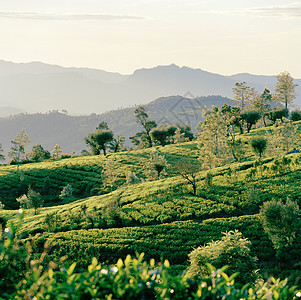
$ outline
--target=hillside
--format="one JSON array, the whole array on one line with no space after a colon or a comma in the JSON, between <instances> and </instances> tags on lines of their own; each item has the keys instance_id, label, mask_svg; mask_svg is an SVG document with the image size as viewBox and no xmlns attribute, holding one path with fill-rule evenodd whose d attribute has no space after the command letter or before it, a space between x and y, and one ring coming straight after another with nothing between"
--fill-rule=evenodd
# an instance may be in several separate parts
<instances>
[{"instance_id":1,"label":"hillside","mask_svg":"<svg viewBox=\"0 0 301 300\"><path fill-rule=\"evenodd\" d=\"M189 92L193 98L211 95L219 95L232 98L232 89L236 81L246 81L260 92L267 86L273 91L275 83L275 76L261 76L246 74L241 74L230 76L225 76L187 67L180 67L173 64L168 66L160 66L149 69L140 69L129 75L122 75L118 73L112 73L99 70L83 68L64 68L59 66L49 65L38 62L23 64L18 64L4 61L0 61L0 106L13 106L31 113L55 110L66 110L73 114L89 114L94 113L98 114L121 107L126 107L148 103L154 99L164 96L179 95L184 96ZM297 97L295 103L301 105L300 91L301 80L296 78L297 88Z\"/></svg>"},{"instance_id":2,"label":"hillside","mask_svg":"<svg viewBox=\"0 0 301 300\"><path fill-rule=\"evenodd\" d=\"M78 267L86 267L91 258L95 256L99 261L114 263L117 258L143 251L147 259L152 257L157 259L166 258L180 270L186 269L188 252L200 245L221 238L222 232L237 229L252 242L251 252L258 257L258 267L263 278L269 275L292 276L290 280L300 280L299 268L281 269L275 261L275 250L263 229L258 215L259 209L263 203L272 199L285 200L289 198L301 205L301 163L300 153L281 158L265 157L262 168L254 163L256 159L246 144L246 157L243 162L229 164L212 170L212 183L206 183L208 172L204 171L197 173L197 195L192 195L192 187L180 176L173 172L172 166L183 160L196 162L198 152L196 142L192 141L181 145L170 145L156 148L160 155L164 154L170 166L159 180L142 182L134 184L126 184L126 176L129 171L135 172L139 179L144 178L143 170L153 149L135 150L111 154L107 157L115 161L118 174L116 185L120 187L112 192L104 183L101 173L105 159L104 155L73 158L47 162L21 165L18 173L15 166L0 166L0 197L8 208L17 208L15 198L23 193L29 185L45 197L45 207L41 208L36 216L32 210L26 210L23 229L27 236L40 233L34 240L35 251L41 251L45 242L55 243L50 251L48 259L58 259L63 255L68 254L68 263L77 258ZM58 196L62 187L70 183L75 191L73 202L64 205ZM16 210L1 210L0 217L15 220ZM263 134L264 129L258 129L241 137L246 141L252 136ZM301 248L300 242L296 243L296 254ZM297 258L291 256L292 262Z\"/></svg>"},{"instance_id":3,"label":"hillside","mask_svg":"<svg viewBox=\"0 0 301 300\"><path fill-rule=\"evenodd\" d=\"M11 146L11 142L19 131L25 128L31 140L29 148L38 143L51 152L56 143L60 145L64 152L71 153L74 149L78 154L84 149L88 149L84 141L84 137L93 132L101 121L106 121L115 134L122 134L126 139L126 145L133 146L128 138L141 130L141 126L136 123L134 111L136 107L132 107L112 111L98 115L94 114L87 116L71 116L57 111L53 111L45 114L23 114L4 118L0 118L0 141L6 154ZM231 104L230 99L219 96L211 96L194 99L185 98L180 96L171 96L173 97L160 98L151 102L145 106L150 118L155 120L159 125L162 120L164 120L171 124L180 123L184 124L188 123L194 132L198 122L202 120L201 112L204 106L210 107L213 105L220 107L224 104Z\"/></svg>"}]
</instances>

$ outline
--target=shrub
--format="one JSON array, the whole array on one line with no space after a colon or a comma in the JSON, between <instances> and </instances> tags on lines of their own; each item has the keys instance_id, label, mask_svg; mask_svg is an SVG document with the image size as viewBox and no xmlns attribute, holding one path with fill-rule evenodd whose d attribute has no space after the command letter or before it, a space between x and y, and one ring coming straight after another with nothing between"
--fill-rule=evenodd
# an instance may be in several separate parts
<instances>
[{"instance_id":1,"label":"shrub","mask_svg":"<svg viewBox=\"0 0 301 300\"><path fill-rule=\"evenodd\" d=\"M154 259L151 259L149 264L143 261L143 253L134 258L128 255L125 260L119 259L114 266L106 266L99 264L95 256L86 270L76 273L76 261L69 266L58 265L52 262L45 266L46 251L38 260L29 256L28 248L24 247L16 233L18 229L13 227L4 231L3 238L0 243L0 290L2 299L122 299L126 300L143 299L157 299L161 300L178 299L204 300L209 299L225 299L234 300L243 299L247 300L260 299L295 299L301 295L301 291L298 291L296 287L289 287L286 280L282 281L272 278L267 282L260 281L254 286L246 285L240 289L235 282L235 274L228 276L225 272L225 267L218 270L209 265L210 273L194 280L178 275L171 275L170 265L167 260L156 264ZM17 256L20 261L25 262L26 258L30 261L26 274L22 269L16 268Z\"/></svg>"},{"instance_id":2,"label":"shrub","mask_svg":"<svg viewBox=\"0 0 301 300\"><path fill-rule=\"evenodd\" d=\"M67 184L62 190L59 196L59 198L64 202L62 203L67 203L73 200L73 193L74 191L71 185L69 184Z\"/></svg>"},{"instance_id":3,"label":"shrub","mask_svg":"<svg viewBox=\"0 0 301 300\"><path fill-rule=\"evenodd\" d=\"M25 209L29 208L29 202L28 198L25 194L20 197L15 200L20 203L20 207L21 209Z\"/></svg>"},{"instance_id":4,"label":"shrub","mask_svg":"<svg viewBox=\"0 0 301 300\"><path fill-rule=\"evenodd\" d=\"M297 121L301 120L301 111L299 110L295 110L291 112L291 120L293 121Z\"/></svg>"},{"instance_id":5,"label":"shrub","mask_svg":"<svg viewBox=\"0 0 301 300\"><path fill-rule=\"evenodd\" d=\"M42 206L44 202L43 198L40 194L40 193L35 191L31 188L29 188L27 195L29 206L29 208L34 208L34 213L35 215L37 213L37 209Z\"/></svg>"},{"instance_id":6,"label":"shrub","mask_svg":"<svg viewBox=\"0 0 301 300\"><path fill-rule=\"evenodd\" d=\"M285 204L281 201L274 200L265 202L261 208L260 213L262 223L265 231L274 245L274 248L278 250L278 255L280 255L284 252L292 247L297 238L300 233L301 219L301 212L299 206L294 202L288 199Z\"/></svg>"},{"instance_id":7,"label":"shrub","mask_svg":"<svg viewBox=\"0 0 301 300\"><path fill-rule=\"evenodd\" d=\"M258 138L253 138L251 141L251 146L254 152L259 155L260 159L262 156L267 147L267 141L266 139L261 137L256 137Z\"/></svg>"},{"instance_id":8,"label":"shrub","mask_svg":"<svg viewBox=\"0 0 301 300\"><path fill-rule=\"evenodd\" d=\"M224 233L224 235L221 240L211 242L204 246L199 247L191 252L189 255L190 265L187 272L187 277L196 277L210 274L210 269L208 269L207 264L211 264L215 267L220 268L225 265L229 266L229 272L232 273L240 272L237 278L239 282L244 284L248 282L253 282L255 278L255 259L251 256L250 251L251 242L247 239L243 238L241 233L236 230Z\"/></svg>"}]
</instances>

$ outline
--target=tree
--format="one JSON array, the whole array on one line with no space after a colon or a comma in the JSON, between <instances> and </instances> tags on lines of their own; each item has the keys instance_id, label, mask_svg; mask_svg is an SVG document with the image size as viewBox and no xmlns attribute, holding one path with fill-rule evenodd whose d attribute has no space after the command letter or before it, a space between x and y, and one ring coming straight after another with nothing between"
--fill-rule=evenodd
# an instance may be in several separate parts
<instances>
[{"instance_id":1,"label":"tree","mask_svg":"<svg viewBox=\"0 0 301 300\"><path fill-rule=\"evenodd\" d=\"M259 112L255 111L247 111L241 114L242 119L246 122L247 128L247 132L249 133L253 125L255 125L260 118L261 118L261 114Z\"/></svg>"},{"instance_id":2,"label":"tree","mask_svg":"<svg viewBox=\"0 0 301 300\"><path fill-rule=\"evenodd\" d=\"M292 247L295 242L300 236L301 216L301 212L299 207L297 203L288 199L285 204L280 200L273 199L272 201L264 202L260 210L260 215L264 230L266 232L273 244L275 249L278 251L278 255L282 254Z\"/></svg>"},{"instance_id":3,"label":"tree","mask_svg":"<svg viewBox=\"0 0 301 300\"><path fill-rule=\"evenodd\" d=\"M0 161L5 159L4 155L1 153L3 153L2 144L0 144Z\"/></svg>"},{"instance_id":4,"label":"tree","mask_svg":"<svg viewBox=\"0 0 301 300\"><path fill-rule=\"evenodd\" d=\"M239 161L242 157L244 153L241 139L237 139L236 136L236 127L238 127L242 135L243 131L243 120L240 114L240 109L237 107L232 107L226 104L225 103L221 109L222 114L225 116L225 120L227 121L227 125L228 145L231 153L235 161Z\"/></svg>"},{"instance_id":5,"label":"tree","mask_svg":"<svg viewBox=\"0 0 301 300\"><path fill-rule=\"evenodd\" d=\"M268 118L271 120L274 125L277 120L281 120L282 121L283 119L288 117L289 113L290 112L286 109L283 109L278 107L274 107L274 109L268 114Z\"/></svg>"},{"instance_id":6,"label":"tree","mask_svg":"<svg viewBox=\"0 0 301 300\"><path fill-rule=\"evenodd\" d=\"M40 161L42 161L46 159L49 159L51 156L50 152L48 150L44 150L44 148L39 144L37 144L32 147L32 151L29 154L30 159L31 159L37 162Z\"/></svg>"},{"instance_id":7,"label":"tree","mask_svg":"<svg viewBox=\"0 0 301 300\"><path fill-rule=\"evenodd\" d=\"M273 140L273 145L280 150L284 150L287 152L294 149L298 144L298 140L299 136L298 131L298 125L293 125L288 119L284 118L282 123L280 119L278 119L274 125L274 130L272 138Z\"/></svg>"},{"instance_id":8,"label":"tree","mask_svg":"<svg viewBox=\"0 0 301 300\"><path fill-rule=\"evenodd\" d=\"M99 155L101 150L102 150L104 155L106 156L106 150L108 145L113 139L114 135L112 131L110 130L101 130L97 129L94 133L90 133L85 139L86 144L88 144L91 148L92 151L94 155Z\"/></svg>"},{"instance_id":9,"label":"tree","mask_svg":"<svg viewBox=\"0 0 301 300\"><path fill-rule=\"evenodd\" d=\"M229 121L226 116L222 113L221 109L213 106L211 110L205 109L204 112L204 116L205 120L204 123L199 123L197 128L199 131L198 137L199 159L203 167L209 169L217 166L223 163L228 157L229 152L228 139L228 127Z\"/></svg>"},{"instance_id":10,"label":"tree","mask_svg":"<svg viewBox=\"0 0 301 300\"><path fill-rule=\"evenodd\" d=\"M285 71L276 76L277 80L277 82L275 87L276 97L277 101L278 101L284 104L286 110L288 109L288 105L292 103L296 95L295 88L298 85L293 83L293 79L291 76L289 72Z\"/></svg>"},{"instance_id":11,"label":"tree","mask_svg":"<svg viewBox=\"0 0 301 300\"><path fill-rule=\"evenodd\" d=\"M226 265L228 266L228 272L231 274L239 272L239 276L235 280L243 285L249 282L253 282L256 277L254 272L256 268L255 262L255 258L252 257L250 250L251 243L247 238L243 238L242 234L236 230L224 233L221 240L211 242L192 251L189 255L190 264L186 276L191 278L200 276L209 275L210 271L206 264L210 264L217 268L221 268Z\"/></svg>"},{"instance_id":12,"label":"tree","mask_svg":"<svg viewBox=\"0 0 301 300\"><path fill-rule=\"evenodd\" d=\"M148 141L146 133L143 131L139 132L137 132L134 136L130 137L129 138L133 144L135 146L141 148L147 148L149 145L149 141Z\"/></svg>"},{"instance_id":13,"label":"tree","mask_svg":"<svg viewBox=\"0 0 301 300\"><path fill-rule=\"evenodd\" d=\"M261 114L262 120L262 124L263 122L264 126L267 126L266 121L266 117L271 110L272 95L269 89L267 88L265 88L262 94L258 97L253 100L251 104L252 109L253 109Z\"/></svg>"},{"instance_id":14,"label":"tree","mask_svg":"<svg viewBox=\"0 0 301 300\"><path fill-rule=\"evenodd\" d=\"M201 170L201 165L199 162L188 160L181 160L183 159L176 161L173 166L173 169L175 173L180 175L192 186L193 190L193 195L195 196L197 192L197 186L196 179L197 175Z\"/></svg>"},{"instance_id":15,"label":"tree","mask_svg":"<svg viewBox=\"0 0 301 300\"><path fill-rule=\"evenodd\" d=\"M165 169L168 167L168 164L166 160L164 155L160 155L158 151L155 149L150 152L150 155L147 162L145 166L144 172L143 172L146 177L146 180L152 180L159 179L160 175L163 171Z\"/></svg>"},{"instance_id":16,"label":"tree","mask_svg":"<svg viewBox=\"0 0 301 300\"><path fill-rule=\"evenodd\" d=\"M110 186L111 192L112 192L115 186L115 182L116 182L118 178L118 174L117 165L116 161L115 161L111 159L107 159L103 167L102 174L103 180L106 186Z\"/></svg>"},{"instance_id":17,"label":"tree","mask_svg":"<svg viewBox=\"0 0 301 300\"><path fill-rule=\"evenodd\" d=\"M24 129L22 129L17 135L13 141L10 142L14 145L11 148L11 149L8 154L8 156L16 161L18 166L17 165L17 170L19 169L19 165L21 161L24 157L25 153L25 148L30 142L30 140Z\"/></svg>"},{"instance_id":18,"label":"tree","mask_svg":"<svg viewBox=\"0 0 301 300\"><path fill-rule=\"evenodd\" d=\"M292 121L297 121L301 120L301 111L299 110L295 110L291 112L291 117L290 117Z\"/></svg>"},{"instance_id":19,"label":"tree","mask_svg":"<svg viewBox=\"0 0 301 300\"><path fill-rule=\"evenodd\" d=\"M159 144L163 146L172 143L174 134L175 134L176 128L176 126L170 125L161 125L160 127L152 129L150 133L151 138L157 143L155 144Z\"/></svg>"},{"instance_id":20,"label":"tree","mask_svg":"<svg viewBox=\"0 0 301 300\"><path fill-rule=\"evenodd\" d=\"M18 202L19 202L20 208L25 209L26 209L30 208L29 203L29 202L28 198L26 194L24 194L15 200Z\"/></svg>"},{"instance_id":21,"label":"tree","mask_svg":"<svg viewBox=\"0 0 301 300\"><path fill-rule=\"evenodd\" d=\"M177 127L177 128L174 135L174 143L179 145L179 153L180 151L180 144L184 142L188 141L188 138L185 137L185 133L181 131L179 127Z\"/></svg>"},{"instance_id":22,"label":"tree","mask_svg":"<svg viewBox=\"0 0 301 300\"><path fill-rule=\"evenodd\" d=\"M107 122L103 121L101 122L100 122L98 126L97 125L96 130L109 130L109 128Z\"/></svg>"},{"instance_id":23,"label":"tree","mask_svg":"<svg viewBox=\"0 0 301 300\"><path fill-rule=\"evenodd\" d=\"M59 197L63 202L64 203L68 203L72 201L73 199L73 194L74 190L70 184L67 184L62 190L59 196Z\"/></svg>"},{"instance_id":24,"label":"tree","mask_svg":"<svg viewBox=\"0 0 301 300\"><path fill-rule=\"evenodd\" d=\"M263 154L267 147L267 139L260 137L256 137L251 140L251 146L253 150L257 155L258 153L260 158L261 158Z\"/></svg>"},{"instance_id":25,"label":"tree","mask_svg":"<svg viewBox=\"0 0 301 300\"><path fill-rule=\"evenodd\" d=\"M54 148L51 152L53 158L58 159L60 158L58 157L60 157L62 153L61 146L57 144L54 146Z\"/></svg>"},{"instance_id":26,"label":"tree","mask_svg":"<svg viewBox=\"0 0 301 300\"><path fill-rule=\"evenodd\" d=\"M152 147L152 139L150 133L151 130L155 128L156 128L157 125L155 121L153 120L148 120L148 115L146 112L146 111L145 107L141 106L139 106L135 111L136 119L137 123L142 125L144 129L143 133L144 133L145 140L147 141L147 147ZM139 136L142 137L142 135Z\"/></svg>"},{"instance_id":27,"label":"tree","mask_svg":"<svg viewBox=\"0 0 301 300\"><path fill-rule=\"evenodd\" d=\"M255 89L248 86L246 82L237 82L236 81L234 89L233 87L232 90L234 94L232 101L235 105L239 107L241 111L244 111L246 107L246 106L250 104L250 100L257 96Z\"/></svg>"},{"instance_id":28,"label":"tree","mask_svg":"<svg viewBox=\"0 0 301 300\"><path fill-rule=\"evenodd\" d=\"M141 181L134 172L130 171L128 171L128 173L126 175L126 185L130 185L140 183Z\"/></svg>"},{"instance_id":29,"label":"tree","mask_svg":"<svg viewBox=\"0 0 301 300\"><path fill-rule=\"evenodd\" d=\"M111 141L110 145L110 149L115 153L121 150L125 149L124 143L125 139L122 135L117 135L117 138L115 138Z\"/></svg>"},{"instance_id":30,"label":"tree","mask_svg":"<svg viewBox=\"0 0 301 300\"><path fill-rule=\"evenodd\" d=\"M194 139L194 135L191 130L191 127L187 124L183 125L183 124L176 123L176 126L178 130L179 128L181 135L182 133L185 139L187 139L184 141L192 141Z\"/></svg>"},{"instance_id":31,"label":"tree","mask_svg":"<svg viewBox=\"0 0 301 300\"><path fill-rule=\"evenodd\" d=\"M35 191L30 187L28 191L27 195L29 206L30 208L34 208L34 212L35 216L37 212L37 209L41 207L42 206L44 202L43 198L40 193Z\"/></svg>"}]
</instances>

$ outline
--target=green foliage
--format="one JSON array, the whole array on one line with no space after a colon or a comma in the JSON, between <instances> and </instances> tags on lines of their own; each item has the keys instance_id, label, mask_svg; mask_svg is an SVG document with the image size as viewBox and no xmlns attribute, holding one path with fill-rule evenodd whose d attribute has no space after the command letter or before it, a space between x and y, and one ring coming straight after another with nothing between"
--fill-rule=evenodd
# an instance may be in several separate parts
<instances>
[{"instance_id":1,"label":"green foliage","mask_svg":"<svg viewBox=\"0 0 301 300\"><path fill-rule=\"evenodd\" d=\"M150 134L155 143L159 145L164 146L173 142L173 138L175 134L177 128L176 126L168 125L161 125L161 126L157 128L153 128L150 132Z\"/></svg>"},{"instance_id":2,"label":"green foliage","mask_svg":"<svg viewBox=\"0 0 301 300\"><path fill-rule=\"evenodd\" d=\"M211 172L209 170L207 173L204 181L205 187L210 188L212 187L213 181L213 176Z\"/></svg>"},{"instance_id":3,"label":"green foliage","mask_svg":"<svg viewBox=\"0 0 301 300\"><path fill-rule=\"evenodd\" d=\"M40 193L35 191L30 187L28 190L27 196L29 208L33 208L34 210L34 214L36 214L39 207L43 206L44 200Z\"/></svg>"},{"instance_id":4,"label":"green foliage","mask_svg":"<svg viewBox=\"0 0 301 300\"><path fill-rule=\"evenodd\" d=\"M53 213L46 214L44 221L46 231L53 232L54 232L60 228L62 224L61 217L57 212L53 212Z\"/></svg>"},{"instance_id":5,"label":"green foliage","mask_svg":"<svg viewBox=\"0 0 301 300\"><path fill-rule=\"evenodd\" d=\"M0 227L0 299L9 299L9 294L15 291L15 287L18 282L25 277L26 268L28 256L28 246L21 242L22 235L18 234L24 214L20 209L19 215L20 217L16 223L11 222L9 227L4 229Z\"/></svg>"},{"instance_id":6,"label":"green foliage","mask_svg":"<svg viewBox=\"0 0 301 300\"><path fill-rule=\"evenodd\" d=\"M136 184L140 182L141 181L134 172L130 171L126 174L126 185Z\"/></svg>"},{"instance_id":7,"label":"green foliage","mask_svg":"<svg viewBox=\"0 0 301 300\"><path fill-rule=\"evenodd\" d=\"M259 112L255 111L248 111L241 114L242 119L246 122L247 128L247 132L249 133L253 125L255 125L260 118L261 118L261 114Z\"/></svg>"},{"instance_id":8,"label":"green foliage","mask_svg":"<svg viewBox=\"0 0 301 300\"><path fill-rule=\"evenodd\" d=\"M296 239L300 238L301 216L301 212L297 203L287 199L285 204L279 200L275 200L269 201L264 203L260 211L260 214L264 229L273 243L275 249L279 250L279 253L284 252L292 247L296 243Z\"/></svg>"},{"instance_id":9,"label":"green foliage","mask_svg":"<svg viewBox=\"0 0 301 300\"><path fill-rule=\"evenodd\" d=\"M285 109L287 110L289 105L292 103L296 95L295 88L297 85L293 83L293 79L290 74L289 72L285 71L283 72L282 72L276 76L277 80L277 82L275 88L276 96L275 96L277 100L285 105Z\"/></svg>"},{"instance_id":10,"label":"green foliage","mask_svg":"<svg viewBox=\"0 0 301 300\"><path fill-rule=\"evenodd\" d=\"M114 135L112 131L108 130L99 130L99 129L95 131L97 132L91 133L85 139L86 144L90 146L93 153L93 154L97 155L100 154L100 150L101 152L101 149L106 157L106 150L108 145L113 139Z\"/></svg>"},{"instance_id":11,"label":"green foliage","mask_svg":"<svg viewBox=\"0 0 301 300\"><path fill-rule=\"evenodd\" d=\"M16 199L16 201L20 203L20 208L22 209L26 209L30 208L29 203L29 201L27 195L23 194L23 195Z\"/></svg>"},{"instance_id":12,"label":"green foliage","mask_svg":"<svg viewBox=\"0 0 301 300\"><path fill-rule=\"evenodd\" d=\"M301 119L301 111L299 110L295 110L291 112L291 113L290 119L293 121L300 121Z\"/></svg>"},{"instance_id":13,"label":"green foliage","mask_svg":"<svg viewBox=\"0 0 301 300\"><path fill-rule=\"evenodd\" d=\"M243 111L248 104L250 104L250 102L254 89L248 86L246 82L236 82L234 88L232 88L234 96L232 100L232 101L236 106L240 108L240 111Z\"/></svg>"},{"instance_id":14,"label":"green foliage","mask_svg":"<svg viewBox=\"0 0 301 300\"><path fill-rule=\"evenodd\" d=\"M178 129L183 138L182 139L178 139L178 143L188 141L192 141L194 138L194 136L192 132L191 131L191 127L187 124L183 125L183 124L176 123L177 131Z\"/></svg>"},{"instance_id":15,"label":"green foliage","mask_svg":"<svg viewBox=\"0 0 301 300\"><path fill-rule=\"evenodd\" d=\"M135 109L136 122L141 125L143 126L144 130L135 134L135 136L129 138L131 139L133 144L136 146L152 147L152 139L150 133L157 125L155 121L153 120L148 120L148 115L145 108L146 107L140 106L139 107Z\"/></svg>"},{"instance_id":16,"label":"green foliage","mask_svg":"<svg viewBox=\"0 0 301 300\"><path fill-rule=\"evenodd\" d=\"M69 203L73 198L73 194L74 190L70 184L67 184L62 190L59 196L59 197L63 202L64 203Z\"/></svg>"},{"instance_id":17,"label":"green foliage","mask_svg":"<svg viewBox=\"0 0 301 300\"><path fill-rule=\"evenodd\" d=\"M118 178L118 174L117 165L116 161L113 160L109 158L110 159L107 159L103 167L102 173L103 181L105 184L105 185L110 187L111 193L114 188L115 188L115 184Z\"/></svg>"},{"instance_id":18,"label":"green foliage","mask_svg":"<svg viewBox=\"0 0 301 300\"><path fill-rule=\"evenodd\" d=\"M55 148L51 151L52 156L54 159L58 159L60 158L62 153L61 146L57 144L53 147Z\"/></svg>"},{"instance_id":19,"label":"green foliage","mask_svg":"<svg viewBox=\"0 0 301 300\"><path fill-rule=\"evenodd\" d=\"M205 119L204 124L199 123L198 128L199 132L198 137L199 159L203 167L208 169L216 167L221 165L227 160L229 155L228 136L228 131L229 119L225 115L221 109L213 106L211 110L205 110L204 113Z\"/></svg>"},{"instance_id":20,"label":"green foliage","mask_svg":"<svg viewBox=\"0 0 301 300\"><path fill-rule=\"evenodd\" d=\"M124 145L125 138L121 135L117 135L117 138L115 138L111 141L110 145L110 149L115 153L119 151L125 150L127 148Z\"/></svg>"},{"instance_id":21,"label":"green foliage","mask_svg":"<svg viewBox=\"0 0 301 300\"><path fill-rule=\"evenodd\" d=\"M18 169L19 168L19 164L24 157L25 153L25 148L30 142L30 140L27 134L26 133L25 129L22 129L17 135L13 141L10 142L14 145L11 148L11 149L8 154L9 157L15 160L18 165Z\"/></svg>"},{"instance_id":22,"label":"green foliage","mask_svg":"<svg viewBox=\"0 0 301 300\"><path fill-rule=\"evenodd\" d=\"M160 155L158 151L154 148L149 154L149 158L144 168L144 174L146 178L146 180L150 181L152 180L159 179L160 175L164 169L168 167L168 165L167 160L166 160L164 155Z\"/></svg>"},{"instance_id":23,"label":"green foliage","mask_svg":"<svg viewBox=\"0 0 301 300\"><path fill-rule=\"evenodd\" d=\"M174 172L181 175L192 187L193 189L193 195L196 195L197 189L197 184L196 179L197 175L201 170L201 163L197 161L198 162L193 162L190 160L182 160L177 162L176 162L173 167Z\"/></svg>"},{"instance_id":24,"label":"green foliage","mask_svg":"<svg viewBox=\"0 0 301 300\"><path fill-rule=\"evenodd\" d=\"M32 147L32 151L29 154L29 159L31 159L36 162L46 160L44 159L49 159L51 156L49 151L44 149L40 144L37 144Z\"/></svg>"},{"instance_id":25,"label":"green foliage","mask_svg":"<svg viewBox=\"0 0 301 300\"><path fill-rule=\"evenodd\" d=\"M277 120L283 120L283 119L288 117L289 111L286 109L276 108L278 109L273 109L273 111L272 111L268 114L268 118L272 121L273 125Z\"/></svg>"},{"instance_id":26,"label":"green foliage","mask_svg":"<svg viewBox=\"0 0 301 300\"><path fill-rule=\"evenodd\" d=\"M235 280L235 275L229 276L224 272L225 268L217 269L210 267L211 271L209 275L193 280L177 275L171 275L169 261L166 260L162 263L155 264L155 260L151 259L149 264L143 261L143 253L134 258L128 255L125 260L119 259L114 266L108 267L98 263L97 259L93 258L86 271L76 272L76 261L67 267L61 267L52 262L44 270L42 266L44 256L31 262L31 266L24 277L14 289L6 290L4 296L8 299L27 299L29 294L32 298L41 299L135 299L208 299L208 297L218 299L222 297L226 299L264 299L269 296L294 299L300 292L294 287L288 287L286 281L271 279L271 283L261 281L255 286L251 288L247 285L238 289ZM11 255L5 246L1 252L8 256L0 260L1 264L6 262Z\"/></svg>"},{"instance_id":27,"label":"green foliage","mask_svg":"<svg viewBox=\"0 0 301 300\"><path fill-rule=\"evenodd\" d=\"M254 152L259 155L260 159L261 158L267 147L267 139L266 139L262 137L256 137L258 138L253 138L251 141L251 146Z\"/></svg>"},{"instance_id":28,"label":"green foliage","mask_svg":"<svg viewBox=\"0 0 301 300\"><path fill-rule=\"evenodd\" d=\"M283 153L283 151L287 152L294 149L298 147L299 141L298 125L293 125L288 119L284 118L281 122L281 120L277 120L274 125L273 140L275 150Z\"/></svg>"},{"instance_id":29,"label":"green foliage","mask_svg":"<svg viewBox=\"0 0 301 300\"><path fill-rule=\"evenodd\" d=\"M230 273L240 273L237 277L238 282L245 284L249 282L254 282L255 278L256 278L254 272L256 267L255 265L255 261L250 252L251 242L247 239L243 238L241 233L236 230L234 231L226 232L221 240L209 243L194 250L189 255L190 264L186 276L191 277L197 277L207 275L209 275L211 270L207 266L208 263L218 268L227 265L229 268Z\"/></svg>"},{"instance_id":30,"label":"green foliage","mask_svg":"<svg viewBox=\"0 0 301 300\"><path fill-rule=\"evenodd\" d=\"M263 92L260 96L260 97L255 98L251 105L254 110L257 111L261 114L262 118L262 122L265 127L266 125L266 117L271 110L272 95L269 89L267 88L265 88Z\"/></svg>"},{"instance_id":31,"label":"green foliage","mask_svg":"<svg viewBox=\"0 0 301 300\"><path fill-rule=\"evenodd\" d=\"M2 144L0 144L0 161L3 160L5 159L3 158L5 158L3 154L2 155L3 151Z\"/></svg>"}]
</instances>

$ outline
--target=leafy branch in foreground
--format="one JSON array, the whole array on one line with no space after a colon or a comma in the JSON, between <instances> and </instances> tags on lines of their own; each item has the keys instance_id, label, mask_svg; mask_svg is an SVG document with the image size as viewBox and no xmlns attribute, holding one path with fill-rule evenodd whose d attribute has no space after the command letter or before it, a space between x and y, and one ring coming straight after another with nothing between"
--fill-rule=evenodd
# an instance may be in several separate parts
<instances>
[{"instance_id":1,"label":"leafy branch in foreground","mask_svg":"<svg viewBox=\"0 0 301 300\"><path fill-rule=\"evenodd\" d=\"M218 270L208 264L209 274L198 278L190 279L184 276L171 275L169 262L166 260L157 264L153 258L149 263L143 261L144 254L137 255L136 259L128 255L125 260L119 259L116 265L108 267L98 263L97 259L93 258L92 262L88 269L77 273L76 268L76 261L66 267L51 262L45 267L45 252L37 259L30 258L30 252L17 234L19 226L15 227L12 223L10 228L6 228L0 235L0 299L125 299L208 299L244 299L248 300L263 299L296 299L301 296L301 292L295 287L289 287L286 280L282 281L271 278L268 282L260 281L255 285L247 284L239 289L235 282L236 273L229 277L225 272L226 266ZM21 211L21 220L24 215Z\"/></svg>"}]
</instances>

